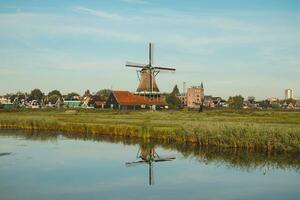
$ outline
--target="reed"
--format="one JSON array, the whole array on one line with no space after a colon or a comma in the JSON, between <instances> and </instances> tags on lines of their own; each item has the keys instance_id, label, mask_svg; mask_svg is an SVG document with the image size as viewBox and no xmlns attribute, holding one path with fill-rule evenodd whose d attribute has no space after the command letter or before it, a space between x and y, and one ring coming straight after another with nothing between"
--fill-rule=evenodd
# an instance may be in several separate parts
<instances>
[{"instance_id":1,"label":"reed","mask_svg":"<svg viewBox=\"0 0 300 200\"><path fill-rule=\"evenodd\" d=\"M0 128L5 129L13 129L36 130L55 132L62 132L68 135L77 135L82 137L99 136L104 135L119 136L131 138L156 139L167 142L186 143L196 144L200 146L212 146L228 148L242 148L251 150L279 151L288 152L300 152L300 112L264 111L231 111L233 110L212 111L203 113L179 111L149 112L111 111L95 111L77 110L71 111L59 110L35 111L23 110L19 111L0 112Z\"/></svg>"}]
</instances>

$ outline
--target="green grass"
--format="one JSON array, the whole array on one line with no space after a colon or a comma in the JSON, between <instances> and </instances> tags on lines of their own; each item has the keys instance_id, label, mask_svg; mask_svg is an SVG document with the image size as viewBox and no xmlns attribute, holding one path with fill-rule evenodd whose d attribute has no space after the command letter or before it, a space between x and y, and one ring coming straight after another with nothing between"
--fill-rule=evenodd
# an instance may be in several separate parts
<instances>
[{"instance_id":1,"label":"green grass","mask_svg":"<svg viewBox=\"0 0 300 200\"><path fill-rule=\"evenodd\" d=\"M192 143L201 146L211 146L237 148L272 151L300 152L300 112L272 111L257 111L243 110L239 111L227 110L223 110L209 111L202 113L183 111L171 111L155 112L107 111L85 110L72 111L58 110L23 110L19 111L0 111L0 127L4 128L61 132L72 135L87 136L107 135L128 137L132 138L157 139L163 141L181 143Z\"/></svg>"}]
</instances>

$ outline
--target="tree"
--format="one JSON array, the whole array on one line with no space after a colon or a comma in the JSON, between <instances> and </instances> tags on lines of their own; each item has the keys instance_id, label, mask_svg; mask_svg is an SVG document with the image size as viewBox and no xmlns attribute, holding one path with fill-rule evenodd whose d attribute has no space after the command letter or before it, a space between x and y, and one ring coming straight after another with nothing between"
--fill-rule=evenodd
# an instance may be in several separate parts
<instances>
[{"instance_id":1,"label":"tree","mask_svg":"<svg viewBox=\"0 0 300 200\"><path fill-rule=\"evenodd\" d=\"M169 108L173 109L182 107L181 106L181 102L180 99L174 94L172 93L167 95L166 96L166 101L169 107Z\"/></svg>"},{"instance_id":2,"label":"tree","mask_svg":"<svg viewBox=\"0 0 300 200\"><path fill-rule=\"evenodd\" d=\"M62 96L60 92L61 91L55 90L52 91L48 93L48 97L53 96L51 95L55 95L61 97Z\"/></svg>"},{"instance_id":3,"label":"tree","mask_svg":"<svg viewBox=\"0 0 300 200\"><path fill-rule=\"evenodd\" d=\"M254 104L255 102L255 97L254 96L250 96L249 95L248 100L251 104Z\"/></svg>"},{"instance_id":4,"label":"tree","mask_svg":"<svg viewBox=\"0 0 300 200\"><path fill-rule=\"evenodd\" d=\"M238 96L230 96L228 100L228 104L230 108L239 109L243 108L243 104L244 98L240 95L236 95Z\"/></svg>"},{"instance_id":5,"label":"tree","mask_svg":"<svg viewBox=\"0 0 300 200\"><path fill-rule=\"evenodd\" d=\"M37 102L41 102L42 98L43 100L44 95L40 89L36 89L32 90L30 95L34 98L32 99L39 101Z\"/></svg>"},{"instance_id":6,"label":"tree","mask_svg":"<svg viewBox=\"0 0 300 200\"><path fill-rule=\"evenodd\" d=\"M73 99L78 96L80 96L78 93L72 92L66 95L66 99Z\"/></svg>"},{"instance_id":7,"label":"tree","mask_svg":"<svg viewBox=\"0 0 300 200\"><path fill-rule=\"evenodd\" d=\"M169 107L169 108L173 109L177 109L181 107L182 106L181 103L180 98L179 100L178 95L180 95L177 85L175 85L171 93L166 95L166 101Z\"/></svg>"},{"instance_id":8,"label":"tree","mask_svg":"<svg viewBox=\"0 0 300 200\"><path fill-rule=\"evenodd\" d=\"M176 95L177 96L181 95L180 94L179 90L176 84L173 89L172 94Z\"/></svg>"},{"instance_id":9,"label":"tree","mask_svg":"<svg viewBox=\"0 0 300 200\"><path fill-rule=\"evenodd\" d=\"M100 97L101 98L108 98L110 94L112 91L109 89L103 89L99 90L96 94L96 96Z\"/></svg>"},{"instance_id":10,"label":"tree","mask_svg":"<svg viewBox=\"0 0 300 200\"><path fill-rule=\"evenodd\" d=\"M58 99L62 98L60 96L56 95L52 95L48 97L48 101L52 103L50 104L55 104L58 100Z\"/></svg>"},{"instance_id":11,"label":"tree","mask_svg":"<svg viewBox=\"0 0 300 200\"><path fill-rule=\"evenodd\" d=\"M264 109L270 108L271 106L271 102L268 100L264 100L259 102L259 107L263 108Z\"/></svg>"}]
</instances>

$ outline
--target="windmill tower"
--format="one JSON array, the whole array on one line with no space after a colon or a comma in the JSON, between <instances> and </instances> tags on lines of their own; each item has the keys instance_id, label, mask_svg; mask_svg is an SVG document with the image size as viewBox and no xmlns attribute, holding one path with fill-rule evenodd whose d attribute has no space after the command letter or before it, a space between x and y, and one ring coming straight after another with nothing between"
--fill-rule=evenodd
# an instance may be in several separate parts
<instances>
[{"instance_id":1,"label":"windmill tower","mask_svg":"<svg viewBox=\"0 0 300 200\"><path fill-rule=\"evenodd\" d=\"M158 74L162 71L173 71L173 73L176 69L168 67L164 67L156 66L153 65L153 44L149 42L149 55L148 64L141 64L130 62L126 62L126 67L130 67L139 68L137 71L139 79L139 85L136 91L136 94L143 95L147 96L151 98L154 98L154 96L159 96L159 89L158 87L155 79Z\"/></svg>"}]
</instances>

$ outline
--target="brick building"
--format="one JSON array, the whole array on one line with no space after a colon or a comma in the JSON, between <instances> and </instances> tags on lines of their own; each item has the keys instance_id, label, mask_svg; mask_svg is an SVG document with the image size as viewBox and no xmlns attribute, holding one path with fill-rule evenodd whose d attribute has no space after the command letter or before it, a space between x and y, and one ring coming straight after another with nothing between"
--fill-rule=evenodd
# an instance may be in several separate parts
<instances>
[{"instance_id":1,"label":"brick building","mask_svg":"<svg viewBox=\"0 0 300 200\"><path fill-rule=\"evenodd\" d=\"M204 90L203 83L201 83L201 86L193 86L187 89L186 96L186 106L189 108L199 108L202 103L204 99Z\"/></svg>"}]
</instances>

